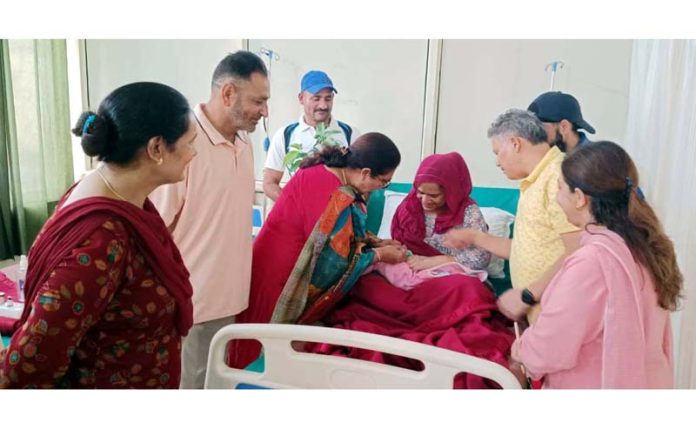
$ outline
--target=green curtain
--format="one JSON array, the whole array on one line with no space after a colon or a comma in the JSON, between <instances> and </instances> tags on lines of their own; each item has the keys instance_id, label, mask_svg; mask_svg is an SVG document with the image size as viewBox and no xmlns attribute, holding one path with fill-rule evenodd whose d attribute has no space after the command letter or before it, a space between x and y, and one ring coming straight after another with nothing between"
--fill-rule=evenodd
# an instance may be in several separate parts
<instances>
[{"instance_id":1,"label":"green curtain","mask_svg":"<svg viewBox=\"0 0 696 429\"><path fill-rule=\"evenodd\" d=\"M58 200L73 181L67 67L66 44L64 40L2 40L0 51L1 55L0 90L0 191L0 259L26 252L44 223L52 212Z\"/></svg>"},{"instance_id":2,"label":"green curtain","mask_svg":"<svg viewBox=\"0 0 696 429\"><path fill-rule=\"evenodd\" d=\"M14 114L10 100L12 96L11 82L9 77L11 73L9 66L9 48L6 40L0 40L0 259L4 259L20 252L20 247L19 237L16 233L17 229L16 220L11 210L12 202L12 189L10 183L10 171L9 167L10 155L10 142L16 141L14 129Z\"/></svg>"}]
</instances>

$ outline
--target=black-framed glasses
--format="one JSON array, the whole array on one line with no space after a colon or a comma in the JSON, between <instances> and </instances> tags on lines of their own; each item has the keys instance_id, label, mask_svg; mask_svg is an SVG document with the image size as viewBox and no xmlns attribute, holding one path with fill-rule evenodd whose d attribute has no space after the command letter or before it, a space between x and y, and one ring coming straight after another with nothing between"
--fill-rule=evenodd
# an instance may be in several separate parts
<instances>
[{"instance_id":1,"label":"black-framed glasses","mask_svg":"<svg viewBox=\"0 0 696 429\"><path fill-rule=\"evenodd\" d=\"M378 176L372 176L373 178L377 180L382 184L382 188L385 188L389 186L391 182L391 180L389 180L382 178Z\"/></svg>"}]
</instances>

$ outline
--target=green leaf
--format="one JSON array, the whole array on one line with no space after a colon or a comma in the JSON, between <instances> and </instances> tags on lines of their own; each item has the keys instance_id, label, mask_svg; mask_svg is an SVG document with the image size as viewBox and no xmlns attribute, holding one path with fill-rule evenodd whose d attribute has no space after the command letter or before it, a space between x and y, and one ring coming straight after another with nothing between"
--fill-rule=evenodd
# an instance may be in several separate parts
<instances>
[{"instance_id":1,"label":"green leaf","mask_svg":"<svg viewBox=\"0 0 696 429\"><path fill-rule=\"evenodd\" d=\"M318 143L320 145L331 146L336 145L339 143L331 136L340 133L340 131L334 130L328 130L324 123L318 123L315 129L315 146L316 148Z\"/></svg>"},{"instance_id":2,"label":"green leaf","mask_svg":"<svg viewBox=\"0 0 696 429\"><path fill-rule=\"evenodd\" d=\"M290 164L302 156L302 152L292 151L294 152L290 152L284 157L283 164L286 165Z\"/></svg>"},{"instance_id":3,"label":"green leaf","mask_svg":"<svg viewBox=\"0 0 696 429\"><path fill-rule=\"evenodd\" d=\"M302 160L303 160L303 157L299 157L301 158L294 159L287 168L289 174L293 174L298 170Z\"/></svg>"}]
</instances>

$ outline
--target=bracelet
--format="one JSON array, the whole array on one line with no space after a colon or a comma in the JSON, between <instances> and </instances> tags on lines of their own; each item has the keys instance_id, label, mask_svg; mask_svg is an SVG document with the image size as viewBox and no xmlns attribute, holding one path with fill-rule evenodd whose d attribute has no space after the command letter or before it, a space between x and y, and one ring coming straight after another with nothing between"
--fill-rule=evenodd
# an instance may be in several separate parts
<instances>
[{"instance_id":1,"label":"bracelet","mask_svg":"<svg viewBox=\"0 0 696 429\"><path fill-rule=\"evenodd\" d=\"M373 263L376 263L381 261L381 255L377 248L376 248L372 250L374 251L376 260L373 261Z\"/></svg>"}]
</instances>

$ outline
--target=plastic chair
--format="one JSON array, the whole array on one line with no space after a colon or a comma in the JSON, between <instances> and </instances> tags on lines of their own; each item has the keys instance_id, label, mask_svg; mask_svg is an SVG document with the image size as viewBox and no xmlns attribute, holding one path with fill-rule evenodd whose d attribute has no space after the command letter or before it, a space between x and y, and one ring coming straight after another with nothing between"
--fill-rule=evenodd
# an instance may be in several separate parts
<instances>
[{"instance_id":1,"label":"plastic chair","mask_svg":"<svg viewBox=\"0 0 696 429\"><path fill-rule=\"evenodd\" d=\"M395 389L399 388L414 389L452 389L455 375L463 372L478 375L497 382L502 388L521 389L520 384L512 373L501 365L476 357L420 343L379 335L340 329L301 325L277 324L232 324L218 331L211 342L205 385L207 389L257 388L316 388L363 389L378 388ZM290 344L294 341L302 341L334 344L378 351L419 360L425 365L421 372L380 363L338 356L316 354L295 351ZM232 339L256 339L263 345L265 369L262 373L230 368L226 363L226 345Z\"/></svg>"}]
</instances>

